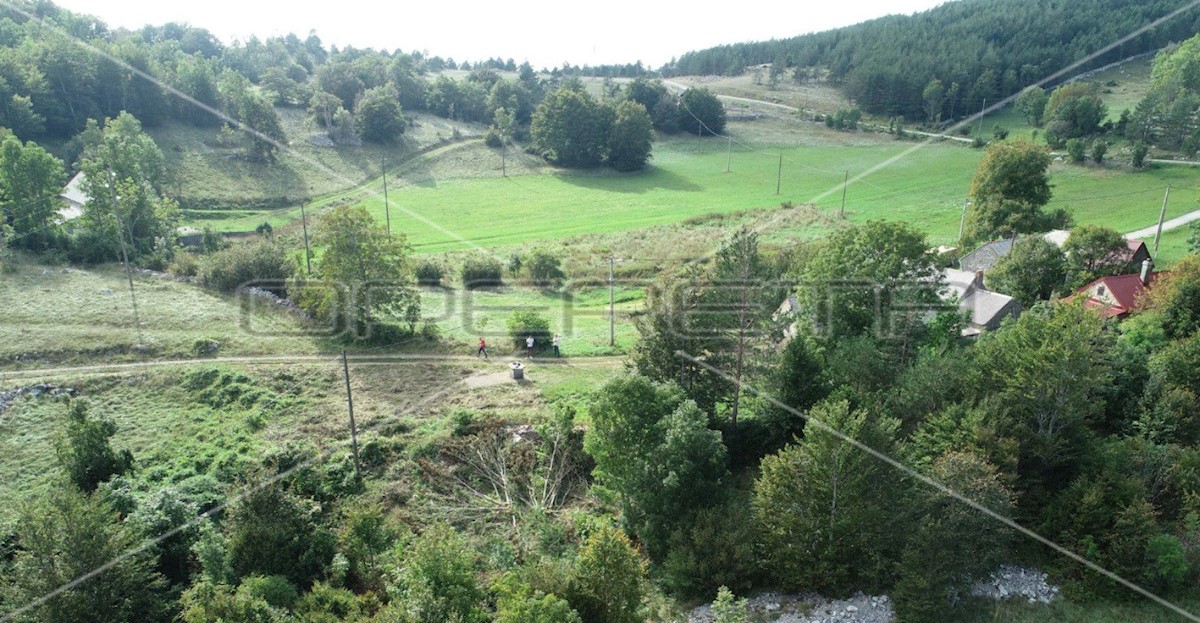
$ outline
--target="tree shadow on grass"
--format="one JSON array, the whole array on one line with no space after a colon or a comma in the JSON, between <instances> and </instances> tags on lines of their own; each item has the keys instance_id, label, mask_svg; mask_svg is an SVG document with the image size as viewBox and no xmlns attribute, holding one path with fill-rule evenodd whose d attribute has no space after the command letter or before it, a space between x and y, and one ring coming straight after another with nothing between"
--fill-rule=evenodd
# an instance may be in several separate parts
<instances>
[{"instance_id":1,"label":"tree shadow on grass","mask_svg":"<svg viewBox=\"0 0 1200 623\"><path fill-rule=\"evenodd\" d=\"M621 173L607 169L588 170L580 171L575 170L565 171L559 175L560 179L570 184L584 188L613 192L638 194L660 189L682 192L701 192L703 188L680 174L651 165L638 172Z\"/></svg>"}]
</instances>

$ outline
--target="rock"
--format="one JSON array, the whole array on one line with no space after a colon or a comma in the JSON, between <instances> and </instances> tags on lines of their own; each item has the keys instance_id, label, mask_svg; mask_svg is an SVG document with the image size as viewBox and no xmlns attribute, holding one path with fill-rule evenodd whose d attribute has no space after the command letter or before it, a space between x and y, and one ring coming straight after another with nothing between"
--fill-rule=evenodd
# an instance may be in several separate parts
<instances>
[{"instance_id":1,"label":"rock","mask_svg":"<svg viewBox=\"0 0 1200 623\"><path fill-rule=\"evenodd\" d=\"M101 288L98 292L99 292L99 294L108 296L113 294L112 290L108 288Z\"/></svg>"},{"instance_id":2,"label":"rock","mask_svg":"<svg viewBox=\"0 0 1200 623\"><path fill-rule=\"evenodd\" d=\"M63 388L43 383L27 386L5 391L0 391L0 417L10 407L12 403L22 396L28 395L34 398L38 398L48 395L52 397L67 396L75 396L76 390L72 388Z\"/></svg>"}]
</instances>

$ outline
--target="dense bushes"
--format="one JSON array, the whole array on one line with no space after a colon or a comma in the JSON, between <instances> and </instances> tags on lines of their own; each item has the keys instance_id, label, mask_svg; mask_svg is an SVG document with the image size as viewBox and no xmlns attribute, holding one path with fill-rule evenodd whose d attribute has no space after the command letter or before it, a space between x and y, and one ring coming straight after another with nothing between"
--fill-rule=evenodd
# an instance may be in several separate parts
<instances>
[{"instance_id":1,"label":"dense bushes","mask_svg":"<svg viewBox=\"0 0 1200 623\"><path fill-rule=\"evenodd\" d=\"M499 260L486 255L479 254L470 256L464 260L461 271L461 280L464 288L472 288L491 287L501 285L503 268Z\"/></svg>"},{"instance_id":2,"label":"dense bushes","mask_svg":"<svg viewBox=\"0 0 1200 623\"><path fill-rule=\"evenodd\" d=\"M277 292L285 291L287 281L294 275L294 263L281 243L271 240L262 240L235 245L206 257L201 262L199 273L202 282L206 285L225 292L234 292L239 288L248 284Z\"/></svg>"},{"instance_id":3,"label":"dense bushes","mask_svg":"<svg viewBox=\"0 0 1200 623\"><path fill-rule=\"evenodd\" d=\"M551 337L549 320L534 311L519 311L514 313L507 319L506 324L509 335L513 342L515 348L523 350L526 346L527 337L533 337L535 351L549 347Z\"/></svg>"},{"instance_id":4,"label":"dense bushes","mask_svg":"<svg viewBox=\"0 0 1200 623\"><path fill-rule=\"evenodd\" d=\"M416 265L415 272L415 276L419 285L426 286L439 286L444 277L445 269L441 263L434 260L423 260Z\"/></svg>"}]
</instances>

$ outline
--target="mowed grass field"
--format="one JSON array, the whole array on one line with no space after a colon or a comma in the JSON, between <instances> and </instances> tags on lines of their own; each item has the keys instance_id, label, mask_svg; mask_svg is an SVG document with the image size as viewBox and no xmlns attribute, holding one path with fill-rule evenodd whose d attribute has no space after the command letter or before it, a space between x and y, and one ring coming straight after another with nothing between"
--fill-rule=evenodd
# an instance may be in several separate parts
<instances>
[{"instance_id":1,"label":"mowed grass field","mask_svg":"<svg viewBox=\"0 0 1200 623\"><path fill-rule=\"evenodd\" d=\"M0 309L4 309L4 322L0 323L0 362L25 366L53 363L136 360L148 357L171 358L195 356L194 343L210 339L220 343L218 355L311 354L320 352L320 342L312 338L316 331L291 314L258 299L250 299L251 307L243 308L241 300L196 286L161 278L135 277L140 331L133 324L134 317L125 274L118 266L104 265L81 270L24 263L0 280ZM134 346L140 343L144 347L139 353Z\"/></svg>"},{"instance_id":2,"label":"mowed grass field","mask_svg":"<svg viewBox=\"0 0 1200 623\"><path fill-rule=\"evenodd\" d=\"M482 336L488 343L491 357L506 356L519 351L508 333L506 321L516 311L534 311L549 321L551 331L562 336L562 354L567 357L622 354L632 347L638 337L631 315L643 309L644 291L639 288L622 286L614 292L616 346L609 346L608 289L592 287L577 289L569 287L561 291L503 287L483 290L428 288L422 289L422 315L437 325L443 338L468 345L461 354L474 354L477 339Z\"/></svg>"},{"instance_id":3,"label":"mowed grass field","mask_svg":"<svg viewBox=\"0 0 1200 623\"><path fill-rule=\"evenodd\" d=\"M969 183L983 152L959 145L866 139L855 133L855 145L735 144L730 152L726 141L677 138L657 144L652 167L643 172L624 174L609 171L545 173L508 177L438 179L423 185L392 188L389 199L393 231L404 232L418 252L445 252L480 247L535 245L540 240L638 229L703 215L777 206L782 202L810 203L833 215L841 211L843 177L848 171L852 180L846 192L846 217L853 221L882 219L906 221L924 230L934 244L954 244ZM1194 194L1200 175L1187 167L1159 167L1137 173L1121 166L1080 166L1056 162L1052 169L1053 207L1066 207L1074 213L1077 222L1106 224L1124 232L1152 225L1158 217L1163 190L1169 183L1177 189L1168 209L1168 218L1197 209ZM383 197L375 195L362 202L382 223L385 219Z\"/></svg>"}]
</instances>

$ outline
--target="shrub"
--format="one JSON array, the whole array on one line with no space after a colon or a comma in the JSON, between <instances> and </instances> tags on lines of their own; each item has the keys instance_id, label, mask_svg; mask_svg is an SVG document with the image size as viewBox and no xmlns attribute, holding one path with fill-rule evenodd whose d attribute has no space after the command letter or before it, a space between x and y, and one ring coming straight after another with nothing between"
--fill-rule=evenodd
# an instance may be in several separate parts
<instances>
[{"instance_id":1,"label":"shrub","mask_svg":"<svg viewBox=\"0 0 1200 623\"><path fill-rule=\"evenodd\" d=\"M214 253L228 246L227 241L218 233L212 230L211 227L206 225L202 231L200 241L200 246L203 252L209 254Z\"/></svg>"},{"instance_id":2,"label":"shrub","mask_svg":"<svg viewBox=\"0 0 1200 623\"><path fill-rule=\"evenodd\" d=\"M1101 140L1097 140L1093 145L1091 154L1094 162L1098 164L1102 164L1104 160L1108 147L1107 141Z\"/></svg>"},{"instance_id":3,"label":"shrub","mask_svg":"<svg viewBox=\"0 0 1200 623\"><path fill-rule=\"evenodd\" d=\"M502 285L502 267L499 261L489 256L476 255L466 259L463 264L461 276L464 287L469 288L488 287Z\"/></svg>"},{"instance_id":4,"label":"shrub","mask_svg":"<svg viewBox=\"0 0 1200 623\"><path fill-rule=\"evenodd\" d=\"M516 349L521 349L525 347L526 338L532 335L535 340L535 349L541 349L547 347L551 338L549 321L538 313L531 311L517 311L510 316L507 321L507 328Z\"/></svg>"},{"instance_id":5,"label":"shrub","mask_svg":"<svg viewBox=\"0 0 1200 623\"><path fill-rule=\"evenodd\" d=\"M177 253L167 268L167 272L178 277L183 277L188 278L198 276L200 269L200 265L194 253L186 252Z\"/></svg>"},{"instance_id":6,"label":"shrub","mask_svg":"<svg viewBox=\"0 0 1200 623\"><path fill-rule=\"evenodd\" d=\"M265 576L257 575L252 575L243 579L237 592L251 598L261 599L276 608L291 608L299 598L297 590L293 584L285 577L278 575Z\"/></svg>"},{"instance_id":7,"label":"shrub","mask_svg":"<svg viewBox=\"0 0 1200 623\"><path fill-rule=\"evenodd\" d=\"M494 127L489 127L484 136L485 143L488 147L495 148L500 148L503 144L503 138L499 131Z\"/></svg>"},{"instance_id":8,"label":"shrub","mask_svg":"<svg viewBox=\"0 0 1200 623\"><path fill-rule=\"evenodd\" d=\"M533 255L528 265L529 275L536 285L544 287L559 284L566 276L561 268L561 261L558 257L543 251L537 251Z\"/></svg>"},{"instance_id":9,"label":"shrub","mask_svg":"<svg viewBox=\"0 0 1200 623\"><path fill-rule=\"evenodd\" d=\"M201 280L205 285L226 292L234 292L240 287L250 282L264 282L259 286L279 293L284 292L284 284L293 274L294 267L281 244L269 240L262 240L234 246L215 253L205 259L201 266L200 272Z\"/></svg>"},{"instance_id":10,"label":"shrub","mask_svg":"<svg viewBox=\"0 0 1200 623\"><path fill-rule=\"evenodd\" d=\"M1072 162L1078 164L1083 163L1086 159L1086 144L1083 140L1075 138L1076 139L1071 139L1066 142L1066 147L1068 155Z\"/></svg>"},{"instance_id":11,"label":"shrub","mask_svg":"<svg viewBox=\"0 0 1200 623\"><path fill-rule=\"evenodd\" d=\"M1149 149L1144 143L1138 142L1133 145L1131 156L1131 163L1133 167L1139 169L1143 168Z\"/></svg>"},{"instance_id":12,"label":"shrub","mask_svg":"<svg viewBox=\"0 0 1200 623\"><path fill-rule=\"evenodd\" d=\"M1009 133L1008 129L996 123L993 128L993 138L1000 141L1004 140L1008 137Z\"/></svg>"},{"instance_id":13,"label":"shrub","mask_svg":"<svg viewBox=\"0 0 1200 623\"><path fill-rule=\"evenodd\" d=\"M441 263L431 260L423 260L417 266L415 270L415 275L419 285L428 286L439 286L444 276L444 268Z\"/></svg>"},{"instance_id":14,"label":"shrub","mask_svg":"<svg viewBox=\"0 0 1200 623\"><path fill-rule=\"evenodd\" d=\"M972 142L971 147L978 149L980 149L987 146L987 141L981 137L975 137Z\"/></svg>"}]
</instances>

